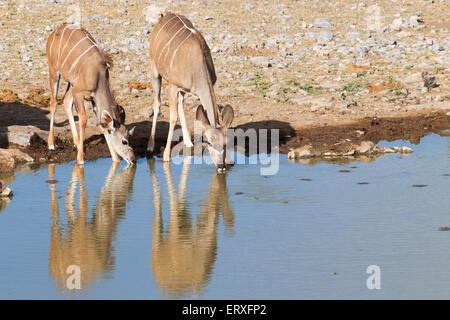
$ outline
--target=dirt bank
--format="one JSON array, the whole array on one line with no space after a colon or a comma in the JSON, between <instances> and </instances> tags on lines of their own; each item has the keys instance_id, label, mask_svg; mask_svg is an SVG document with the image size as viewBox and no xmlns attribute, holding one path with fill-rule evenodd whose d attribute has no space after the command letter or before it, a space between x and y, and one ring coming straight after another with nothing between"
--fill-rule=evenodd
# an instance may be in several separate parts
<instances>
[{"instance_id":1,"label":"dirt bank","mask_svg":"<svg viewBox=\"0 0 450 320\"><path fill-rule=\"evenodd\" d=\"M276 121L270 121L249 123L236 127L246 130L251 128L258 129L263 128L280 130L280 153L287 153L291 150L308 144L319 150L337 151L340 142L344 140L350 143L355 143L368 140L377 143L382 140L391 141L401 139L409 140L412 144L418 144L421 138L431 132L445 136L449 136L450 122L450 117L443 113L436 113L432 115L406 118L367 118L350 124L334 126L317 126L298 128L293 128L287 123ZM49 151L44 140L38 139L28 147L21 149L26 153L30 155L38 162L64 162L76 159L76 149L73 145L70 136L66 134L57 138L55 151ZM101 157L110 157L104 136L98 133L88 135L86 142L85 156L86 160L94 160ZM138 123L133 123L136 127L135 136L131 138L130 142L139 157L149 156L146 151L148 136L151 126L150 121L145 121ZM168 122L163 120L158 123L158 132L156 138L156 148L155 155L161 156L165 146L168 129Z\"/></svg>"}]
</instances>

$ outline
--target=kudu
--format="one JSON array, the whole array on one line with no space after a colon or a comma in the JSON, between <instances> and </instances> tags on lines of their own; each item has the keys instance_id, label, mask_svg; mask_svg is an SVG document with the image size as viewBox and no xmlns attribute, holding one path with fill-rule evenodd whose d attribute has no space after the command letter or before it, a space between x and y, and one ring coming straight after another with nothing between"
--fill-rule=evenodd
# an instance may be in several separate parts
<instances>
[{"instance_id":1,"label":"kudu","mask_svg":"<svg viewBox=\"0 0 450 320\"><path fill-rule=\"evenodd\" d=\"M178 191L174 186L169 162L165 162L164 166L170 202L170 218L168 229L164 230L162 207L162 200L159 181L155 172L155 161L151 158L148 163L150 167L153 189L155 213L153 225L152 244L152 255L151 262L153 275L163 294L173 297L192 297L192 294L198 295L206 285L211 274L216 257L217 245L217 231L221 211L227 229L232 229L234 224L234 215L228 203L228 193L226 183L226 175L215 173L210 183L207 198L197 218L197 223L192 222L185 196L187 180L191 157L185 157L180 179Z\"/></svg>"},{"instance_id":2,"label":"kudu","mask_svg":"<svg viewBox=\"0 0 450 320\"><path fill-rule=\"evenodd\" d=\"M133 133L134 129L128 131L124 126L125 115L123 108L119 107L114 100L109 81L109 70L112 66L112 59L98 47L94 39L86 30L75 25L65 23L52 32L48 38L46 48L49 70L49 78L51 93L50 109L51 115L48 142L48 148L54 151L55 145L53 127L57 101L57 96L61 75L69 83L64 98L64 105L72 133L74 143L77 148L77 164L84 164L84 142L87 119L84 105L84 101L91 101L98 120L110 151L113 162L120 162L119 155L129 163L135 162L135 156L127 138ZM76 128L72 109L74 104L79 118L79 136Z\"/></svg>"},{"instance_id":3,"label":"kudu","mask_svg":"<svg viewBox=\"0 0 450 320\"><path fill-rule=\"evenodd\" d=\"M166 146L163 157L163 161L170 161L173 132L179 114L184 143L188 148L193 146L186 124L183 106L183 97L186 91L199 97L202 104L206 109L207 115L201 105L197 110L196 119L202 123L202 135L206 138L208 150L218 170L225 170L226 164L226 143L226 129L230 126L234 116L233 108L228 105L224 107L219 124L218 112L213 85L217 82L214 66L209 47L201 34L186 17L169 12L161 16L151 35L150 46L150 61L152 84L155 94L155 98L153 106L153 122L147 150L153 152L157 120L161 103L161 82L163 77L168 83L168 88L170 115L170 126Z\"/></svg>"},{"instance_id":4,"label":"kudu","mask_svg":"<svg viewBox=\"0 0 450 320\"><path fill-rule=\"evenodd\" d=\"M132 192L136 166L128 166L116 174L118 163L112 163L104 185L99 195L92 217L88 217L88 199L84 181L84 167L75 164L73 169L72 176L65 198L65 211L67 222L59 209L57 191L54 183L50 185L51 197L50 201L52 218L51 234L49 254L49 267L50 273L55 279L61 288L65 288L66 280L70 274L66 274L68 266L77 265L81 270L81 289L87 289L97 278L103 278L105 274L114 268L114 260L113 243L119 222L125 213L126 205ZM55 178L55 164L50 164L48 168L50 180ZM78 209L75 202L78 184L79 186L79 204Z\"/></svg>"}]
</instances>

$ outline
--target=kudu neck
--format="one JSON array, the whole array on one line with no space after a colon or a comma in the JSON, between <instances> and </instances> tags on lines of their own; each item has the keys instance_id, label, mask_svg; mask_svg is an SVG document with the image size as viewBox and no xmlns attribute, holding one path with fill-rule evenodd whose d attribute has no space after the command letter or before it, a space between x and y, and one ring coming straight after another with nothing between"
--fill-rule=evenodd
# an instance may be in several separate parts
<instances>
[{"instance_id":1,"label":"kudu neck","mask_svg":"<svg viewBox=\"0 0 450 320\"><path fill-rule=\"evenodd\" d=\"M99 72L98 82L97 87L93 94L93 98L97 109L97 116L101 118L102 111L104 110L108 111L116 120L118 118L117 111L115 107L116 106L110 86L109 81L109 75L108 68Z\"/></svg>"}]
</instances>

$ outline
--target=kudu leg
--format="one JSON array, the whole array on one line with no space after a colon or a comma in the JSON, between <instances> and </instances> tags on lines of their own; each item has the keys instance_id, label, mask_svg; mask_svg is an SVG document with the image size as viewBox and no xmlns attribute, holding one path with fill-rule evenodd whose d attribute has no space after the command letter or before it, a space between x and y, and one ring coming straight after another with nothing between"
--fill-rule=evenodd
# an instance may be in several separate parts
<instances>
[{"instance_id":1,"label":"kudu leg","mask_svg":"<svg viewBox=\"0 0 450 320\"><path fill-rule=\"evenodd\" d=\"M77 147L77 162L80 166L84 164L84 146L85 130L87 122L87 119L84 104L84 97L83 93L79 92L73 92L74 102L78 113L79 123L79 139Z\"/></svg>"},{"instance_id":2,"label":"kudu leg","mask_svg":"<svg viewBox=\"0 0 450 320\"><path fill-rule=\"evenodd\" d=\"M170 117L169 133L168 134L166 146L165 151L164 149L163 161L170 161L171 151L171 146L173 135L174 128L177 120L177 114L178 116L177 107L177 98L178 88L174 85L169 85L168 90L169 99Z\"/></svg>"},{"instance_id":3,"label":"kudu leg","mask_svg":"<svg viewBox=\"0 0 450 320\"><path fill-rule=\"evenodd\" d=\"M48 149L50 150L54 150L55 148L54 137L54 132L53 128L54 124L54 117L56 110L57 103L57 99L59 84L61 76L59 72L54 72L50 71L50 86L51 90L50 109L50 126L48 140Z\"/></svg>"},{"instance_id":4,"label":"kudu leg","mask_svg":"<svg viewBox=\"0 0 450 320\"><path fill-rule=\"evenodd\" d=\"M155 139L157 120L160 111L161 101L161 86L162 78L160 74L156 71L152 73L152 84L155 96L154 100L153 109L153 119L151 133L150 137L148 142L147 151L152 152L154 151ZM151 68L155 71L156 69Z\"/></svg>"},{"instance_id":5,"label":"kudu leg","mask_svg":"<svg viewBox=\"0 0 450 320\"><path fill-rule=\"evenodd\" d=\"M69 89L66 93L64 99L64 106L69 123L73 138L73 142L75 146L78 146L79 142L78 132L77 131L73 114L73 105L74 99L72 93L72 89Z\"/></svg>"},{"instance_id":6,"label":"kudu leg","mask_svg":"<svg viewBox=\"0 0 450 320\"><path fill-rule=\"evenodd\" d=\"M192 148L193 146L189 132L187 129L186 121L184 111L183 100L184 96L184 92L180 91L178 93L178 112L182 129L183 135L183 141L185 146L189 148Z\"/></svg>"}]
</instances>

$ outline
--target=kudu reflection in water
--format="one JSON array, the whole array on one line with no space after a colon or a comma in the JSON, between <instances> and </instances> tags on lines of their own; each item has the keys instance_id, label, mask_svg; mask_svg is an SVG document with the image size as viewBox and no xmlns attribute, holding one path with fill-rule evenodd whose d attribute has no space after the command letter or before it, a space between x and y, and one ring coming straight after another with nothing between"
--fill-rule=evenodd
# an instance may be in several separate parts
<instances>
[{"instance_id":1,"label":"kudu reflection in water","mask_svg":"<svg viewBox=\"0 0 450 320\"><path fill-rule=\"evenodd\" d=\"M148 160L152 178L155 212L153 225L152 252L151 264L154 277L163 294L172 297L187 297L200 295L210 277L216 257L218 218L221 211L227 228L231 230L234 225L234 214L228 204L228 194L225 174L215 173L210 183L206 202L198 215L196 225L193 225L189 212L189 208L185 196L186 186L191 157L185 157L177 193L174 186L169 162L163 163L166 176L170 202L170 214L168 230L164 230L162 215L162 203L160 189L160 185L155 172L155 165L153 159Z\"/></svg>"},{"instance_id":2,"label":"kudu reflection in water","mask_svg":"<svg viewBox=\"0 0 450 320\"><path fill-rule=\"evenodd\" d=\"M89 288L93 281L99 278L103 278L114 268L114 261L112 241L117 230L117 226L126 209L126 204L131 197L136 166L127 166L116 175L118 164L113 162L104 185L99 195L92 217L88 217L88 204L84 181L84 167L74 164L71 182L68 188L65 200L65 207L67 223L65 223L59 212L57 195L55 184L50 184L51 196L51 210L53 222L51 229L51 233L49 257L49 267L50 273L60 285L60 290L66 286L66 279L71 275L66 273L69 266L74 265L79 266L81 273L81 290ZM54 180L55 172L54 165L48 165L50 179ZM77 211L75 202L77 187L79 183L79 207Z\"/></svg>"}]
</instances>

